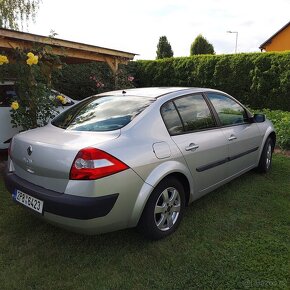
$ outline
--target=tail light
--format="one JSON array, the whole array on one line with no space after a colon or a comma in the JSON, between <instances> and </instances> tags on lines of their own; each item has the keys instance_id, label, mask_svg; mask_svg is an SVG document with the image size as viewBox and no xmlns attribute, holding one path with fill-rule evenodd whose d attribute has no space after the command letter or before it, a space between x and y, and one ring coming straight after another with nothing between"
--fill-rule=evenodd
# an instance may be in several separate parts
<instances>
[{"instance_id":1,"label":"tail light","mask_svg":"<svg viewBox=\"0 0 290 290\"><path fill-rule=\"evenodd\" d=\"M70 172L70 180L94 180L120 172L129 168L126 164L122 162L113 156L101 150L93 148L85 148L80 150L76 156L72 165Z\"/></svg>"}]
</instances>

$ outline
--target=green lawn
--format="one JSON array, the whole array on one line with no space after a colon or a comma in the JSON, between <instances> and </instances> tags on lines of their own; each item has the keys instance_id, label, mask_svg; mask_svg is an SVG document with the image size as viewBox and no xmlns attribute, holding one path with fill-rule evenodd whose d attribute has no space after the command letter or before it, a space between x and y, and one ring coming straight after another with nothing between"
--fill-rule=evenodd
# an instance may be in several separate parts
<instances>
[{"instance_id":1,"label":"green lawn","mask_svg":"<svg viewBox=\"0 0 290 290\"><path fill-rule=\"evenodd\" d=\"M96 236L84 236L75 234L56 228L37 218L21 207L14 204L0 179L0 289L208 289L212 288L225 289L290 289L290 158L275 154L272 171L267 176L251 172L209 194L188 207L179 230L172 237L156 242L145 241L134 229Z\"/></svg>"}]
</instances>

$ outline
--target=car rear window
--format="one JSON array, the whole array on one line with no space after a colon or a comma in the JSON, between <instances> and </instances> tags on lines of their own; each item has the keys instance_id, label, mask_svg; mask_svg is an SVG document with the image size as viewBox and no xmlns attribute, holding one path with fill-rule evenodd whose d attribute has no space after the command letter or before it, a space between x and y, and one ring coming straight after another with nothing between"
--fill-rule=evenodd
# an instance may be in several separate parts
<instances>
[{"instance_id":1,"label":"car rear window","mask_svg":"<svg viewBox=\"0 0 290 290\"><path fill-rule=\"evenodd\" d=\"M54 126L69 130L80 131L94 131L98 132L103 131L110 131L122 128L129 123L156 99L151 98L130 96L105 96L103 97L92 97L81 102L57 116L52 122Z\"/></svg>"}]
</instances>

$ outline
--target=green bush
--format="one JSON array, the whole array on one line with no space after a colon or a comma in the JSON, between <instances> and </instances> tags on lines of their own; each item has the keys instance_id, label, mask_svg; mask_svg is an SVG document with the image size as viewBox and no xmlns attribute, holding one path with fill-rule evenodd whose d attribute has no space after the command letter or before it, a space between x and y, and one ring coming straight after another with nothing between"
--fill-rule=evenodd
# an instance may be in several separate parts
<instances>
[{"instance_id":1,"label":"green bush","mask_svg":"<svg viewBox=\"0 0 290 290\"><path fill-rule=\"evenodd\" d=\"M256 110L252 112L260 113L264 113L269 120L271 120L275 128L277 137L277 144L281 149L285 150L289 150L290 148L290 112L283 111L279 110L274 110L265 109L261 110Z\"/></svg>"},{"instance_id":2,"label":"green bush","mask_svg":"<svg viewBox=\"0 0 290 290\"><path fill-rule=\"evenodd\" d=\"M199 55L188 57L182 57L151 61L141 60L133 63L135 80L138 87L162 86L175 86L206 87L219 89L232 95L243 103L255 109L261 109L266 107L271 109L290 110L290 52L282 53L245 53L229 55Z\"/></svg>"},{"instance_id":3,"label":"green bush","mask_svg":"<svg viewBox=\"0 0 290 290\"><path fill-rule=\"evenodd\" d=\"M67 65L57 74L53 75L53 87L59 91L67 95L72 98L80 100L92 95L116 89L123 89L128 88L133 86L133 83L131 79L129 70L130 66L120 65L115 79L114 75L109 67L106 63L94 62L95 63L77 64L73 64Z\"/></svg>"}]
</instances>

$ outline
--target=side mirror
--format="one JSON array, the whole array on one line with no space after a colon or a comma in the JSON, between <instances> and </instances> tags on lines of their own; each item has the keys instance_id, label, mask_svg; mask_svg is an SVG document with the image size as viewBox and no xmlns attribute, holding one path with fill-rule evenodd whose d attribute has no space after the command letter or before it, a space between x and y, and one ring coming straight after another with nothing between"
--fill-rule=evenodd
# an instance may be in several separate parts
<instances>
[{"instance_id":1,"label":"side mirror","mask_svg":"<svg viewBox=\"0 0 290 290\"><path fill-rule=\"evenodd\" d=\"M266 119L265 115L263 114L254 114L254 117L253 115L254 122L259 123L261 123L265 121Z\"/></svg>"}]
</instances>

